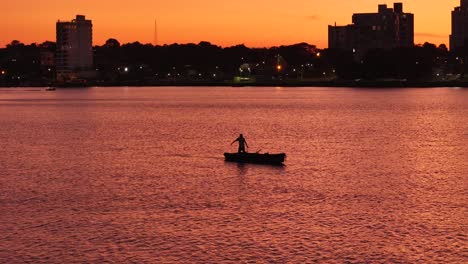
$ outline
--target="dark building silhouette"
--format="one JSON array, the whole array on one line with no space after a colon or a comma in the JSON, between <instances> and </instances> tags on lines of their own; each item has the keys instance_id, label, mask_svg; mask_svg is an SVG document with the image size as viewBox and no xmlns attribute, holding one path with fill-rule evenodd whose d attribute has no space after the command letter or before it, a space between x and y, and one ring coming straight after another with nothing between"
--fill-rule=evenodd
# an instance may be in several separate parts
<instances>
[{"instance_id":1,"label":"dark building silhouette","mask_svg":"<svg viewBox=\"0 0 468 264\"><path fill-rule=\"evenodd\" d=\"M75 20L63 22L59 21L56 24L56 45L57 43L56 59L57 79L66 81L76 79L81 74L91 70L93 66L92 28L92 24L91 20L86 20L85 16L77 15Z\"/></svg>"},{"instance_id":2,"label":"dark building silhouette","mask_svg":"<svg viewBox=\"0 0 468 264\"><path fill-rule=\"evenodd\" d=\"M338 26L335 24L334 26L328 25L328 38L329 48L340 49L352 49L357 47L356 39L356 28L354 25Z\"/></svg>"},{"instance_id":3,"label":"dark building silhouette","mask_svg":"<svg viewBox=\"0 0 468 264\"><path fill-rule=\"evenodd\" d=\"M394 8L388 8L386 4L378 5L378 13L363 13L353 14L353 24L345 26L329 26L329 48L336 48L352 50L355 52L358 58L362 58L369 49L391 49L401 47L414 47L414 14L403 12L403 3L394 3Z\"/></svg>"},{"instance_id":4,"label":"dark building silhouette","mask_svg":"<svg viewBox=\"0 0 468 264\"><path fill-rule=\"evenodd\" d=\"M468 0L460 0L460 6L455 8L452 12L452 33L450 36L450 50L454 50L458 48L464 47L467 43L468 37Z\"/></svg>"}]
</instances>

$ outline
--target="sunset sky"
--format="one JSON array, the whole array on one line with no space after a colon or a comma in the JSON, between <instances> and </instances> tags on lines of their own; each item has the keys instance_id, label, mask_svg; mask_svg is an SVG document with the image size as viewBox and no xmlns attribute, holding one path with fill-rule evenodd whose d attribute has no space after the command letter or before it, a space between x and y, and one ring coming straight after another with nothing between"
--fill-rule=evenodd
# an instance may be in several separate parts
<instances>
[{"instance_id":1,"label":"sunset sky","mask_svg":"<svg viewBox=\"0 0 468 264\"><path fill-rule=\"evenodd\" d=\"M239 0L235 1L217 0L113 0L16 0L12 1L2 1L0 21L0 48L16 38L24 43L41 42L48 40L55 41L55 24L57 20L71 20L77 14L82 14L93 21L94 44L101 45L109 38L116 38L122 43L137 41L144 43L153 43L154 33L154 21L157 20L158 28L158 44L199 42L205 40L223 46L228 46L242 43L252 47L265 47L302 42L314 44L321 48L327 48L327 25L337 23L338 25L349 24L353 13L377 12L377 4L385 3L392 6L394 1L374 0L356 0L352 1L338 0L321 1L317 0ZM415 43L422 43L426 41L438 44L443 43L448 44L451 10L461 2L458 0L404 0L404 11L415 13Z\"/></svg>"}]
</instances>

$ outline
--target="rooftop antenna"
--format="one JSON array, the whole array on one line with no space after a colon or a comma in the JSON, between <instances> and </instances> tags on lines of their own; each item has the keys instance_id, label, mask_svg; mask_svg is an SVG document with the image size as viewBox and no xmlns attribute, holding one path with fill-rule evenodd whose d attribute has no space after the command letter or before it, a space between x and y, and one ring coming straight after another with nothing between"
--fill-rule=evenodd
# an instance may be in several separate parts
<instances>
[{"instance_id":1,"label":"rooftop antenna","mask_svg":"<svg viewBox=\"0 0 468 264\"><path fill-rule=\"evenodd\" d=\"M157 29L157 21L155 18L154 27L154 38L153 42L154 41L153 45L156 46L158 45L158 36L157 32L158 34Z\"/></svg>"}]
</instances>

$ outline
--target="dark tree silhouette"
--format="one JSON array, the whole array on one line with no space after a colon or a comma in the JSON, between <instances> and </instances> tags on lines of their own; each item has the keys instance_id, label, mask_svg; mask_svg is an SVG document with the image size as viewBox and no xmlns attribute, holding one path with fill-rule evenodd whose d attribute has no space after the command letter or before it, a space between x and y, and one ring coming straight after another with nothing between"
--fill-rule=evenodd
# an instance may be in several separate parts
<instances>
[{"instance_id":1,"label":"dark tree silhouette","mask_svg":"<svg viewBox=\"0 0 468 264\"><path fill-rule=\"evenodd\" d=\"M157 46L137 42L122 44L116 39L110 38L103 45L94 47L94 67L98 74L96 82L101 85L138 84L151 84L155 82L183 82L232 80L234 76L242 75L241 66L248 71L248 76L264 81L283 80L324 80L335 77L339 80L352 80L359 79L378 80L383 79L432 80L435 69L439 73L463 74L467 72L468 50L464 48L449 52L446 46L427 43L410 48L401 48L386 50L370 50L363 58L357 59L353 51L336 49L317 50L315 46L305 43L267 48L249 48L242 44L224 48L205 41L198 43L176 44ZM0 76L1 85L16 85L31 83L39 85L52 81L51 66L44 67L40 62L46 52L53 55L57 45L53 42L26 45L15 39L5 48L0 50L0 70L6 73ZM277 69L279 63L282 70Z\"/></svg>"}]
</instances>

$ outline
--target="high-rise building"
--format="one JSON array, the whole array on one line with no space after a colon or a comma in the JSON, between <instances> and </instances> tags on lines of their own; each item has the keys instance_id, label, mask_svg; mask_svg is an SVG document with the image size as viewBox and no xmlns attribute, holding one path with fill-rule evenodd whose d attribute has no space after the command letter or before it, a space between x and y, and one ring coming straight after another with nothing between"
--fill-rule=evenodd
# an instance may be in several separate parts
<instances>
[{"instance_id":1,"label":"high-rise building","mask_svg":"<svg viewBox=\"0 0 468 264\"><path fill-rule=\"evenodd\" d=\"M93 66L92 30L92 24L91 20L86 20L84 16L78 14L74 20L65 22L59 21L56 24L56 40L57 46L56 59L57 79L65 81L78 78L81 72L85 72L91 70Z\"/></svg>"},{"instance_id":2,"label":"high-rise building","mask_svg":"<svg viewBox=\"0 0 468 264\"><path fill-rule=\"evenodd\" d=\"M346 49L355 51L359 57L363 57L368 50L373 49L389 49L401 47L413 47L414 43L414 14L403 12L403 3L394 3L394 8L388 8L386 4L378 5L378 13L363 13L353 14L352 20L353 24L345 26L329 26L329 47Z\"/></svg>"},{"instance_id":3,"label":"high-rise building","mask_svg":"<svg viewBox=\"0 0 468 264\"><path fill-rule=\"evenodd\" d=\"M357 45L355 35L356 37L356 28L354 25L338 26L334 25L334 26L329 25L328 30L328 38L329 48L338 49L349 49L356 48Z\"/></svg>"},{"instance_id":4,"label":"high-rise building","mask_svg":"<svg viewBox=\"0 0 468 264\"><path fill-rule=\"evenodd\" d=\"M455 8L452 12L452 33L450 36L450 50L455 50L459 48L464 47L468 42L468 0L460 0L460 6Z\"/></svg>"}]
</instances>

